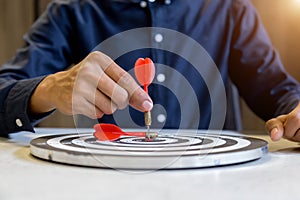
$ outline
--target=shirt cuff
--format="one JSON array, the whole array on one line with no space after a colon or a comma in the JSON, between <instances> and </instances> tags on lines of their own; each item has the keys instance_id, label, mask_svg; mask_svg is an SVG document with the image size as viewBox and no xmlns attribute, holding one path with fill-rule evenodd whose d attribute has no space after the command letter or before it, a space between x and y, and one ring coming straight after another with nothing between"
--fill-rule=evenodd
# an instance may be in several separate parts
<instances>
[{"instance_id":1,"label":"shirt cuff","mask_svg":"<svg viewBox=\"0 0 300 200\"><path fill-rule=\"evenodd\" d=\"M9 133L12 133L22 131L27 131L34 132L33 125L35 124L43 118L49 115L49 113L45 113L37 116L30 116L28 113L28 106L30 98L33 92L38 85L45 77L46 76L39 77L31 79L22 80L18 81L14 87L10 91L7 97L6 102L4 117L4 121L1 127L1 136L5 136L7 137Z\"/></svg>"},{"instance_id":2,"label":"shirt cuff","mask_svg":"<svg viewBox=\"0 0 300 200\"><path fill-rule=\"evenodd\" d=\"M298 106L300 102L300 98L299 94L300 90L293 90L293 91L284 95L279 99L277 108L273 117L277 117L281 115L287 114L289 113Z\"/></svg>"}]
</instances>

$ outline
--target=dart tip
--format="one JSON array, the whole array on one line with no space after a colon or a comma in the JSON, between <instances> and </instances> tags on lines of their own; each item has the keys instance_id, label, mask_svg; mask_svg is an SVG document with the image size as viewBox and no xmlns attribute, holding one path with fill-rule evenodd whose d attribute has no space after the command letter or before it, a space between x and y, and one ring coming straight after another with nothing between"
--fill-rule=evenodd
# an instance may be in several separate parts
<instances>
[{"instance_id":1,"label":"dart tip","mask_svg":"<svg viewBox=\"0 0 300 200\"><path fill-rule=\"evenodd\" d=\"M150 139L150 126L148 125L146 126L147 128L146 138Z\"/></svg>"},{"instance_id":2,"label":"dart tip","mask_svg":"<svg viewBox=\"0 0 300 200\"><path fill-rule=\"evenodd\" d=\"M158 136L158 133L156 132L150 132L150 126L146 126L147 128L146 136L145 137L145 141L146 141L150 142L155 140Z\"/></svg>"}]
</instances>

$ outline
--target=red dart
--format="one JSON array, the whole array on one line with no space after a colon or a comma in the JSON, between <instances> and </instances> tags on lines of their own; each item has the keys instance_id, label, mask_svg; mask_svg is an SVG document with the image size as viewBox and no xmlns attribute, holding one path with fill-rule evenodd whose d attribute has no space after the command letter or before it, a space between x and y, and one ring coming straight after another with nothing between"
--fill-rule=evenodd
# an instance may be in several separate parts
<instances>
[{"instance_id":1,"label":"red dart","mask_svg":"<svg viewBox=\"0 0 300 200\"><path fill-rule=\"evenodd\" d=\"M146 132L123 132L120 127L117 126L113 124L109 124L99 123L101 124L96 124L94 127L95 132L93 134L98 140L103 141L110 141L118 139L123 135L127 136L146 137ZM153 137L157 137L157 133L153 133Z\"/></svg>"},{"instance_id":2,"label":"red dart","mask_svg":"<svg viewBox=\"0 0 300 200\"><path fill-rule=\"evenodd\" d=\"M155 138L159 135L158 134L154 132L149 132L149 127L151 124L151 118L150 111L146 111L148 112L145 112L145 123L148 128L148 132L124 132L117 126L113 124L96 124L94 127L95 130L94 135L98 140L103 141L107 141L115 140L119 138L123 135L130 136L143 137L149 140ZM148 87L152 82L154 78L155 73L155 69L153 61L149 58L139 58L136 62L134 67L135 75L138 81L144 88L145 92L149 93L148 92Z\"/></svg>"},{"instance_id":3,"label":"red dart","mask_svg":"<svg viewBox=\"0 0 300 200\"><path fill-rule=\"evenodd\" d=\"M149 58L144 58L146 59L140 58L136 61L134 68L135 74L135 75L139 83L144 87L144 90L147 94L148 92L148 86L152 83L155 73L155 67L153 61ZM151 115L150 111L146 111L144 115L145 124L147 128L147 131L146 138L150 138L151 136L150 131L151 119Z\"/></svg>"},{"instance_id":4,"label":"red dart","mask_svg":"<svg viewBox=\"0 0 300 200\"><path fill-rule=\"evenodd\" d=\"M154 78L155 72L155 67L153 61L149 58L144 58L146 59L140 58L136 61L134 68L135 74L135 75L140 84L144 87L144 89L148 94L148 87L152 82Z\"/></svg>"}]
</instances>

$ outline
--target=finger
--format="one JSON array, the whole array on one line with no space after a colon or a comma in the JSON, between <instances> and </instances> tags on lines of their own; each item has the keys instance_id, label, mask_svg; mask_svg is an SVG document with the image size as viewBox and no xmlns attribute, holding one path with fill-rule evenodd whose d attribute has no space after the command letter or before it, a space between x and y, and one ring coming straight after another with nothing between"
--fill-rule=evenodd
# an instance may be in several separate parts
<instances>
[{"instance_id":1,"label":"finger","mask_svg":"<svg viewBox=\"0 0 300 200\"><path fill-rule=\"evenodd\" d=\"M284 136L285 138L290 139L294 137L300 127L300 113L296 112L293 112L289 114L288 113L287 118L284 124L285 131Z\"/></svg>"},{"instance_id":2,"label":"finger","mask_svg":"<svg viewBox=\"0 0 300 200\"><path fill-rule=\"evenodd\" d=\"M274 141L279 141L283 136L284 131L280 130L282 129L283 129L283 128L279 126L279 129L278 127L271 129L270 136L270 138Z\"/></svg>"},{"instance_id":3,"label":"finger","mask_svg":"<svg viewBox=\"0 0 300 200\"><path fill-rule=\"evenodd\" d=\"M101 63L101 67L110 78L120 86L126 90L128 94L127 99L131 100L128 102L135 108L141 111L147 111L152 109L153 105L153 103L151 99L147 93L143 91L139 85L136 82L130 75L129 73L128 73L119 66L110 58L106 55L100 52L95 52L89 55L96 59L94 60L98 62L96 63ZM115 102L117 105L119 104ZM120 105L123 106L125 105Z\"/></svg>"},{"instance_id":4,"label":"finger","mask_svg":"<svg viewBox=\"0 0 300 200\"><path fill-rule=\"evenodd\" d=\"M300 129L298 129L294 135L290 140L296 142L300 142Z\"/></svg>"},{"instance_id":5,"label":"finger","mask_svg":"<svg viewBox=\"0 0 300 200\"><path fill-rule=\"evenodd\" d=\"M281 139L283 137L284 131L283 123L284 121L284 116L279 116L281 117L274 118L268 121L267 121L265 126L266 130L270 136L273 141L277 141Z\"/></svg>"},{"instance_id":6,"label":"finger","mask_svg":"<svg viewBox=\"0 0 300 200\"><path fill-rule=\"evenodd\" d=\"M125 108L128 104L128 95L127 91L117 84L112 78L105 74L104 70L112 63L114 63L109 57L102 53L98 52L93 52L88 56L83 64L84 67L81 68L79 75L76 82L80 82L79 88L83 88L90 93L90 91L99 90L103 93L114 102L114 105L117 105L118 108L121 109ZM94 102L90 95L85 96L90 96L88 99L91 103ZM89 87L91 89L85 89ZM109 113L111 112L106 112Z\"/></svg>"},{"instance_id":7,"label":"finger","mask_svg":"<svg viewBox=\"0 0 300 200\"><path fill-rule=\"evenodd\" d=\"M116 104L118 108L121 109L125 108L128 104L128 94L126 90L121 87L108 76L104 73L103 72L99 79L97 88L102 92L108 97L109 97L115 106ZM104 99L103 95L98 95L100 96ZM97 104L98 106L100 105L98 104Z\"/></svg>"},{"instance_id":8,"label":"finger","mask_svg":"<svg viewBox=\"0 0 300 200\"><path fill-rule=\"evenodd\" d=\"M79 84L78 86L74 92L74 97L76 97L80 99L82 98L84 99L93 105L103 113L106 114L112 114L117 109L117 105L111 101L112 100L100 91L90 84L86 82L81 82L80 86ZM91 91L95 90L94 91L94 92Z\"/></svg>"},{"instance_id":9,"label":"finger","mask_svg":"<svg viewBox=\"0 0 300 200\"><path fill-rule=\"evenodd\" d=\"M153 103L151 99L147 93L138 85L131 75L118 66L114 63L112 63L105 71L108 76L109 76L114 80L123 88L127 91L129 96L128 97L130 105L136 109L140 110L141 111L148 111L152 109L153 105Z\"/></svg>"},{"instance_id":10,"label":"finger","mask_svg":"<svg viewBox=\"0 0 300 200\"><path fill-rule=\"evenodd\" d=\"M75 103L73 107L73 114L82 114L92 119L94 119L101 118L104 114L101 110L96 107L95 106L93 103L91 103L85 99L83 98L78 98L73 102Z\"/></svg>"},{"instance_id":11,"label":"finger","mask_svg":"<svg viewBox=\"0 0 300 200\"><path fill-rule=\"evenodd\" d=\"M117 105L112 102L110 98L109 98L104 94L98 90L97 89L95 96L95 101L93 101L95 107L102 111L105 114L113 114L117 109L118 108Z\"/></svg>"},{"instance_id":12,"label":"finger","mask_svg":"<svg viewBox=\"0 0 300 200\"><path fill-rule=\"evenodd\" d=\"M100 68L104 71L112 64L116 64L115 63L110 57L103 53L98 51L95 51L93 52L88 55L88 59L93 62L94 61L96 61L97 64L101 64Z\"/></svg>"},{"instance_id":13,"label":"finger","mask_svg":"<svg viewBox=\"0 0 300 200\"><path fill-rule=\"evenodd\" d=\"M140 87L139 89L135 90L133 94L130 99L129 103L132 107L136 109L144 112L145 111L150 111L152 109L153 105L153 103L151 99L145 101L141 104L134 103L137 102L141 99L146 98L145 95L146 94Z\"/></svg>"}]
</instances>

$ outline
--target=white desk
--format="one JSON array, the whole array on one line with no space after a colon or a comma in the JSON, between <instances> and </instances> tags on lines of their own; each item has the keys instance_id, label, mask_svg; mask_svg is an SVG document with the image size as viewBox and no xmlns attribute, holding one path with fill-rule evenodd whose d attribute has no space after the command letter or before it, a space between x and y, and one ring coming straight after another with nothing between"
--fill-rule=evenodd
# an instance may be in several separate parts
<instances>
[{"instance_id":1,"label":"white desk","mask_svg":"<svg viewBox=\"0 0 300 200\"><path fill-rule=\"evenodd\" d=\"M70 133L75 131L71 129L38 129L36 134L26 133L19 133L14 135L11 140L0 138L0 200L53 200L68 199L72 200L111 199L126 199L134 200L147 199L151 200L162 199L219 199L223 200L228 199L265 199L270 199L274 200L279 199L300 199L300 146L296 143L294 143L283 140L277 143L271 142L267 136L257 135L250 135L252 136L264 139L269 142L269 153L261 159L255 161L237 165L210 168L187 170L165 170L149 172L137 171L126 172L108 169L88 168L58 164L40 160L31 156L29 150L28 144L31 138L50 133Z\"/></svg>"}]
</instances>

